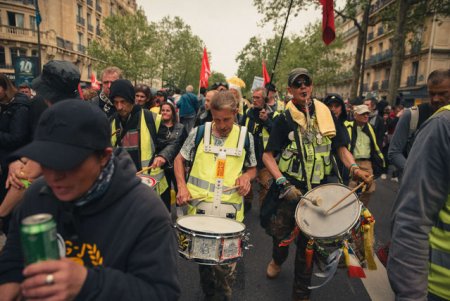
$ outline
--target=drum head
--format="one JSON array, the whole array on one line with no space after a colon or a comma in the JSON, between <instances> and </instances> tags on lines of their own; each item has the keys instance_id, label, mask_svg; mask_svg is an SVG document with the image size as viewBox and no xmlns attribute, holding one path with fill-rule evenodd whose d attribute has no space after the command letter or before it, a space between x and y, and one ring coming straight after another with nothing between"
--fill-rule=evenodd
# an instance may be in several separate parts
<instances>
[{"instance_id":1,"label":"drum head","mask_svg":"<svg viewBox=\"0 0 450 301\"><path fill-rule=\"evenodd\" d=\"M361 203L354 199L358 199L355 193L349 196L339 205L335 208L326 216L324 212L352 190L340 184L326 184L317 187L309 191L305 196L310 199L321 198L322 204L318 207L305 200L301 201L297 206L295 216L296 222L302 232L312 238L323 239L329 239L336 238L352 229L359 219L361 211Z\"/></svg>"},{"instance_id":2,"label":"drum head","mask_svg":"<svg viewBox=\"0 0 450 301\"><path fill-rule=\"evenodd\" d=\"M202 215L193 215L191 216L185 216L178 218L176 224L182 228L191 230L199 233L214 234L228 234L237 233L241 232L245 230L245 225L241 223L234 220L219 217Z\"/></svg>"},{"instance_id":3,"label":"drum head","mask_svg":"<svg viewBox=\"0 0 450 301\"><path fill-rule=\"evenodd\" d=\"M141 177L141 182L152 188L156 185L157 181L152 177L148 175L139 175L140 179Z\"/></svg>"}]
</instances>

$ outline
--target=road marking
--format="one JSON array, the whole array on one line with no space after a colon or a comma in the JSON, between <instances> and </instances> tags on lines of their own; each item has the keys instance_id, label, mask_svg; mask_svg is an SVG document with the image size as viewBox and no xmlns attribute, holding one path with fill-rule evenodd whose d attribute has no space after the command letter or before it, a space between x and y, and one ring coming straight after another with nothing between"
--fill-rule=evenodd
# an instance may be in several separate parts
<instances>
[{"instance_id":1,"label":"road marking","mask_svg":"<svg viewBox=\"0 0 450 301\"><path fill-rule=\"evenodd\" d=\"M377 266L377 270L372 270L364 269L365 275L366 273L366 278L361 278L362 282L365 286L366 290L372 301L391 301L395 300L395 295L391 288L388 280L386 268L384 266L379 260L377 256L374 256Z\"/></svg>"}]
</instances>

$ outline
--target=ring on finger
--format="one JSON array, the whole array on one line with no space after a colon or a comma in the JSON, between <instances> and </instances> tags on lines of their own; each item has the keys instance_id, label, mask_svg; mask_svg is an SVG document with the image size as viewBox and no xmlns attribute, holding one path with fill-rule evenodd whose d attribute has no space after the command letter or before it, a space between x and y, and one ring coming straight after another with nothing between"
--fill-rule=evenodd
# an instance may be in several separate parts
<instances>
[{"instance_id":1,"label":"ring on finger","mask_svg":"<svg viewBox=\"0 0 450 301\"><path fill-rule=\"evenodd\" d=\"M54 275L52 274L47 274L45 280L45 284L50 285L54 284L55 282Z\"/></svg>"}]
</instances>

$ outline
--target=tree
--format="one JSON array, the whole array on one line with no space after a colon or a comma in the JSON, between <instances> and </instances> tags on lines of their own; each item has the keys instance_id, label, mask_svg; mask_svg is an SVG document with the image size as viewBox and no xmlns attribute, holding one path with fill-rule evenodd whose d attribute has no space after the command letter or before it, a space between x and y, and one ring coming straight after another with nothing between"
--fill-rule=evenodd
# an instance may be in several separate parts
<instances>
[{"instance_id":1,"label":"tree","mask_svg":"<svg viewBox=\"0 0 450 301\"><path fill-rule=\"evenodd\" d=\"M226 78L224 74L220 73L221 72L212 71L208 81L210 86L215 83L218 82L226 82Z\"/></svg>"},{"instance_id":2,"label":"tree","mask_svg":"<svg viewBox=\"0 0 450 301\"><path fill-rule=\"evenodd\" d=\"M109 17L104 20L104 27L101 34L101 39L93 41L88 47L88 54L96 59L94 63L96 67L102 69L108 66L116 66L123 70L125 77L135 82L143 79L147 74L147 66L151 66L155 63L152 57L148 54L148 50L154 42L155 35L152 27L150 27L142 10L138 10L135 15L127 14L123 16L115 15Z\"/></svg>"}]
</instances>

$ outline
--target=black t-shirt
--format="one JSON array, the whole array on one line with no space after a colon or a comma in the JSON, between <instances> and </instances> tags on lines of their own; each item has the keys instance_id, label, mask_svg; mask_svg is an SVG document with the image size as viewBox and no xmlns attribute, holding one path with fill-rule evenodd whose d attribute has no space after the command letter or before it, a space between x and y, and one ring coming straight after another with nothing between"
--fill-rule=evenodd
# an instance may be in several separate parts
<instances>
[{"instance_id":1,"label":"black t-shirt","mask_svg":"<svg viewBox=\"0 0 450 301\"><path fill-rule=\"evenodd\" d=\"M286 119L285 114L279 114L274 120L272 128L268 142L265 151L269 151L273 152L275 156L281 152L291 142L288 137L289 133L294 130L288 123ZM336 128L336 136L331 139L332 143L332 151L335 151L337 148L342 146L347 147L349 143L349 139L346 133L346 129L343 124L338 121L332 113L333 120ZM312 109L309 114L313 114Z\"/></svg>"}]
</instances>

